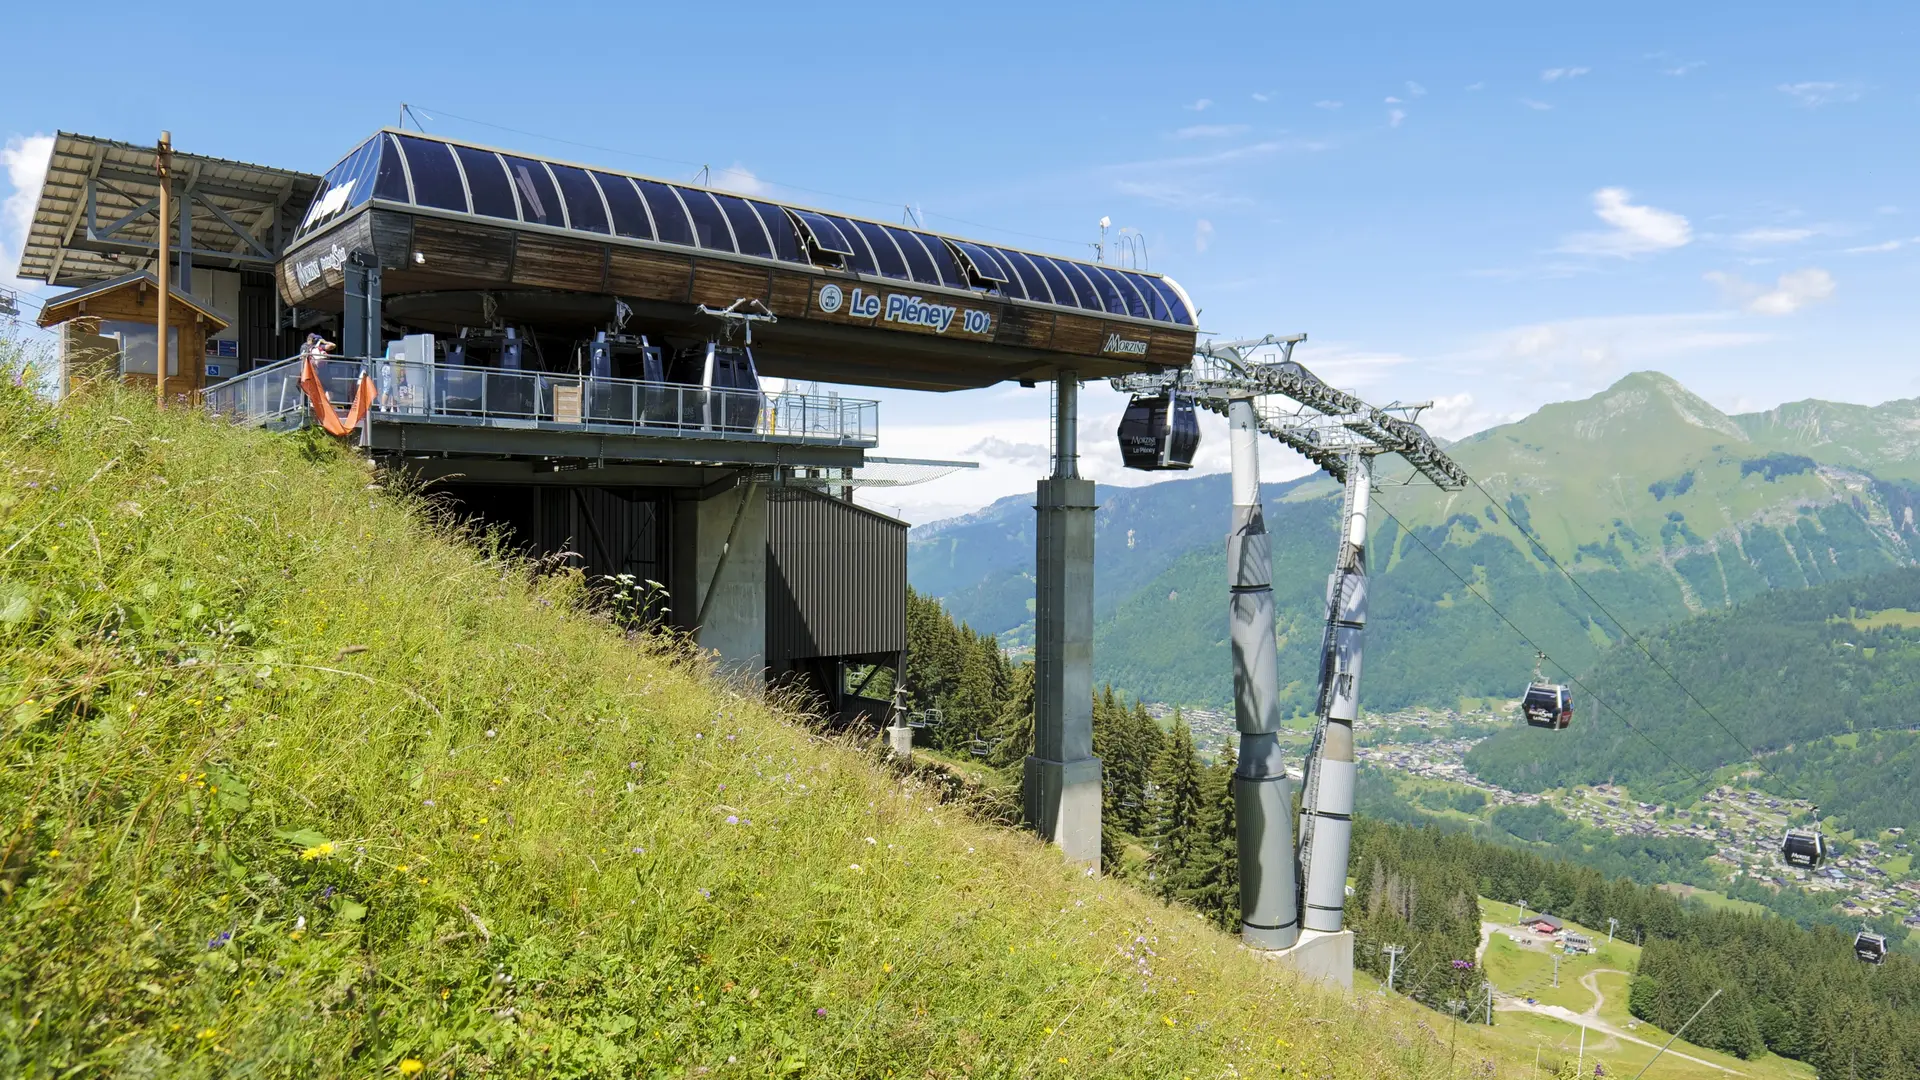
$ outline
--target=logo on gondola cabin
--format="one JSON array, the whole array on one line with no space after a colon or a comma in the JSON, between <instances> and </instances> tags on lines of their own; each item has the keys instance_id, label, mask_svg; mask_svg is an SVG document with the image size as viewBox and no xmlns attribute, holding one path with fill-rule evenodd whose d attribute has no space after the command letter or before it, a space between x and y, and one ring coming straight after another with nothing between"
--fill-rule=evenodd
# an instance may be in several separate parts
<instances>
[{"instance_id":1,"label":"logo on gondola cabin","mask_svg":"<svg viewBox=\"0 0 1920 1080\"><path fill-rule=\"evenodd\" d=\"M1143 356L1147 354L1149 342L1142 340L1122 338L1119 334L1115 333L1107 337L1103 350L1104 352L1114 354Z\"/></svg>"},{"instance_id":2,"label":"logo on gondola cabin","mask_svg":"<svg viewBox=\"0 0 1920 1080\"><path fill-rule=\"evenodd\" d=\"M827 283L822 286L818 295L818 306L823 313L830 314L836 313L841 308L843 300L842 290L837 284Z\"/></svg>"}]
</instances>

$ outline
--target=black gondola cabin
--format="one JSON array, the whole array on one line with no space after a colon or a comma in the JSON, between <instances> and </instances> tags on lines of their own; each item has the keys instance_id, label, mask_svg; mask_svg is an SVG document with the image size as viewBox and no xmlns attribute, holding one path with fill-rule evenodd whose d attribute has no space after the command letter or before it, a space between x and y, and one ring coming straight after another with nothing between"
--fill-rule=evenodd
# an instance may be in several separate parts
<instances>
[{"instance_id":1,"label":"black gondola cabin","mask_svg":"<svg viewBox=\"0 0 1920 1080\"><path fill-rule=\"evenodd\" d=\"M1523 699L1522 710L1530 726L1561 730L1569 726L1573 717L1573 700L1569 689L1565 685L1536 682L1529 686Z\"/></svg>"},{"instance_id":2,"label":"black gondola cabin","mask_svg":"<svg viewBox=\"0 0 1920 1080\"><path fill-rule=\"evenodd\" d=\"M1124 465L1128 468L1146 471L1190 469L1201 438L1194 402L1190 395L1171 390L1164 393L1135 396L1128 404L1119 427L1118 436Z\"/></svg>"},{"instance_id":3,"label":"black gondola cabin","mask_svg":"<svg viewBox=\"0 0 1920 1080\"><path fill-rule=\"evenodd\" d=\"M1818 830L1789 830L1784 837L1782 848L1783 860L1790 866L1808 869L1818 867L1828 854L1823 836Z\"/></svg>"}]
</instances>

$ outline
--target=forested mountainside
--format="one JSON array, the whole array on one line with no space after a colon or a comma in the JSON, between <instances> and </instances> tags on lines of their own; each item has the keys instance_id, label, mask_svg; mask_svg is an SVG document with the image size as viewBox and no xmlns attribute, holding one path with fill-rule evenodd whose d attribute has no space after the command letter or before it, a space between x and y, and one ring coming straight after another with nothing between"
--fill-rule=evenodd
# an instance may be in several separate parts
<instances>
[{"instance_id":1,"label":"forested mountainside","mask_svg":"<svg viewBox=\"0 0 1920 1080\"><path fill-rule=\"evenodd\" d=\"M1534 731L1505 730L1478 744L1465 760L1476 776L1523 792L1583 783L1666 786L1746 762L1757 753L1774 789L1812 800L1840 825L1875 835L1887 827L1920 828L1920 796L1913 784L1920 745L1920 569L1904 568L1870 577L1755 597L1732 608L1675 624L1640 637L1642 648L1624 640L1610 648L1582 681L1594 691L1577 699L1576 721L1542 754Z\"/></svg>"},{"instance_id":2,"label":"forested mountainside","mask_svg":"<svg viewBox=\"0 0 1920 1080\"><path fill-rule=\"evenodd\" d=\"M1582 587L1634 630L1650 629L1766 593L1856 578L1912 564L1920 543L1913 510L1920 497L1920 404L1905 400L1871 408L1809 401L1751 416L1728 417L1663 374L1635 373L1587 400L1549 405L1528 418L1464 439L1448 449L1481 484L1455 493L1395 483L1405 467L1383 466L1371 527L1372 609L1363 700L1370 709L1514 695L1532 667L1530 651L1461 581L1471 582L1569 671L1586 670L1618 635L1617 627L1525 538L1515 522L1536 536ZM1226 627L1223 543L1229 509L1226 477L1207 476L1126 489L1102 489L1096 537L1096 676L1153 701L1219 706L1230 700L1230 674L1221 660ZM1032 500L1007 498L973 515L914 529L909 556L913 584L978 630L1018 647L1031 632ZM1332 560L1339 492L1328 480L1310 478L1267 488L1268 528L1274 535L1282 673L1288 705L1304 709L1311 697L1325 579Z\"/></svg>"}]
</instances>

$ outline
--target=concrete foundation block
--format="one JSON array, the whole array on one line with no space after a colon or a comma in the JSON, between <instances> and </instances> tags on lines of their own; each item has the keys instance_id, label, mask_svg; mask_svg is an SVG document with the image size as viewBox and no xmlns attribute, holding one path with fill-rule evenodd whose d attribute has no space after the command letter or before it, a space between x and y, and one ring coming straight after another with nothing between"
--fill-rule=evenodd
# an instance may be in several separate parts
<instances>
[{"instance_id":1,"label":"concrete foundation block","mask_svg":"<svg viewBox=\"0 0 1920 1080\"><path fill-rule=\"evenodd\" d=\"M1354 954L1354 933L1349 930L1326 932L1308 930L1302 932L1297 943L1289 949L1255 953L1262 958L1285 965L1308 979L1336 987L1350 994L1353 988Z\"/></svg>"},{"instance_id":2,"label":"concrete foundation block","mask_svg":"<svg viewBox=\"0 0 1920 1080\"><path fill-rule=\"evenodd\" d=\"M902 725L886 728L891 753L896 757L903 759L911 757L914 728Z\"/></svg>"},{"instance_id":3,"label":"concrete foundation block","mask_svg":"<svg viewBox=\"0 0 1920 1080\"><path fill-rule=\"evenodd\" d=\"M1050 842L1059 845L1069 860L1098 866L1100 854L1101 766L1099 759L1091 757L1069 762L1060 762L1029 756L1024 760L1023 789L1026 817L1031 826Z\"/></svg>"}]
</instances>

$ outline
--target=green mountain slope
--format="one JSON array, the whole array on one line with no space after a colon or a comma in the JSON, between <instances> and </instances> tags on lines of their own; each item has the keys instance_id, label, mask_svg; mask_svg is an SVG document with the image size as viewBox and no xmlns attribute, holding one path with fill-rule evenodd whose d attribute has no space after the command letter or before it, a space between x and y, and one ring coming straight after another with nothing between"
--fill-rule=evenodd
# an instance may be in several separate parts
<instances>
[{"instance_id":1,"label":"green mountain slope","mask_svg":"<svg viewBox=\"0 0 1920 1080\"><path fill-rule=\"evenodd\" d=\"M988 825L728 683L667 643L623 635L587 609L583 585L456 541L329 439L273 436L155 410L146 395L109 391L49 408L0 378L0 787L0 1076L1014 1076L1431 1075L1431 1051L1409 1009L1341 1006L1249 956L1203 922L1111 881L1090 880L1026 834Z\"/></svg>"},{"instance_id":2,"label":"green mountain slope","mask_svg":"<svg viewBox=\"0 0 1920 1080\"><path fill-rule=\"evenodd\" d=\"M1871 464L1893 480L1860 467L1870 421L1846 405L1848 438L1812 439L1807 426L1728 417L1666 376L1637 372L1588 400L1550 405L1524 420L1463 439L1448 449L1483 486L1453 493L1397 484L1393 465L1384 466L1371 530L1373 590L1364 700L1374 708L1514 695L1533 666L1529 649L1454 576L1466 577L1569 671L1585 670L1617 633L1581 588L1636 630L1655 627L1773 590L1803 588L1911 564L1920 540L1912 513L1920 488L1898 478L1920 467L1920 451L1893 435L1872 443ZM1224 477L1204 477L1130 489L1110 502L1097 543L1097 676L1153 700L1222 706L1231 695L1221 644L1225 627L1222 552L1227 509ZM974 564L995 569L969 581L963 565L949 559L934 576L928 555L954 534L945 523L917 530L909 561L916 584L982 631L1001 633L1020 628L1031 589L1031 511L1026 500L1005 500L963 522ZM1311 691L1326 569L1331 563L1338 492L1322 478L1269 493L1268 526L1275 535L1283 679L1294 684L1290 704L1303 708ZM1531 530L1580 584L1571 584L1513 527L1508 514ZM1896 428L1913 402L1865 410ZM1112 563L1115 541L1130 534L1137 539L1124 564ZM991 590L996 605L976 602Z\"/></svg>"},{"instance_id":3,"label":"green mountain slope","mask_svg":"<svg viewBox=\"0 0 1920 1080\"><path fill-rule=\"evenodd\" d=\"M1920 716L1920 569L1905 568L1876 576L1765 596L1654 632L1640 639L1659 664L1625 641L1611 648L1582 680L1619 714L1579 701L1574 727L1549 736L1526 728L1502 732L1477 745L1467 756L1467 765L1481 778L1522 791L1579 783L1673 784L1689 771L1704 776L1759 754L1771 775L1755 781L1765 788L1812 799L1841 824L1875 835L1891 826L1920 830L1920 800L1911 781ZM1828 740L1845 736L1843 748Z\"/></svg>"}]
</instances>

